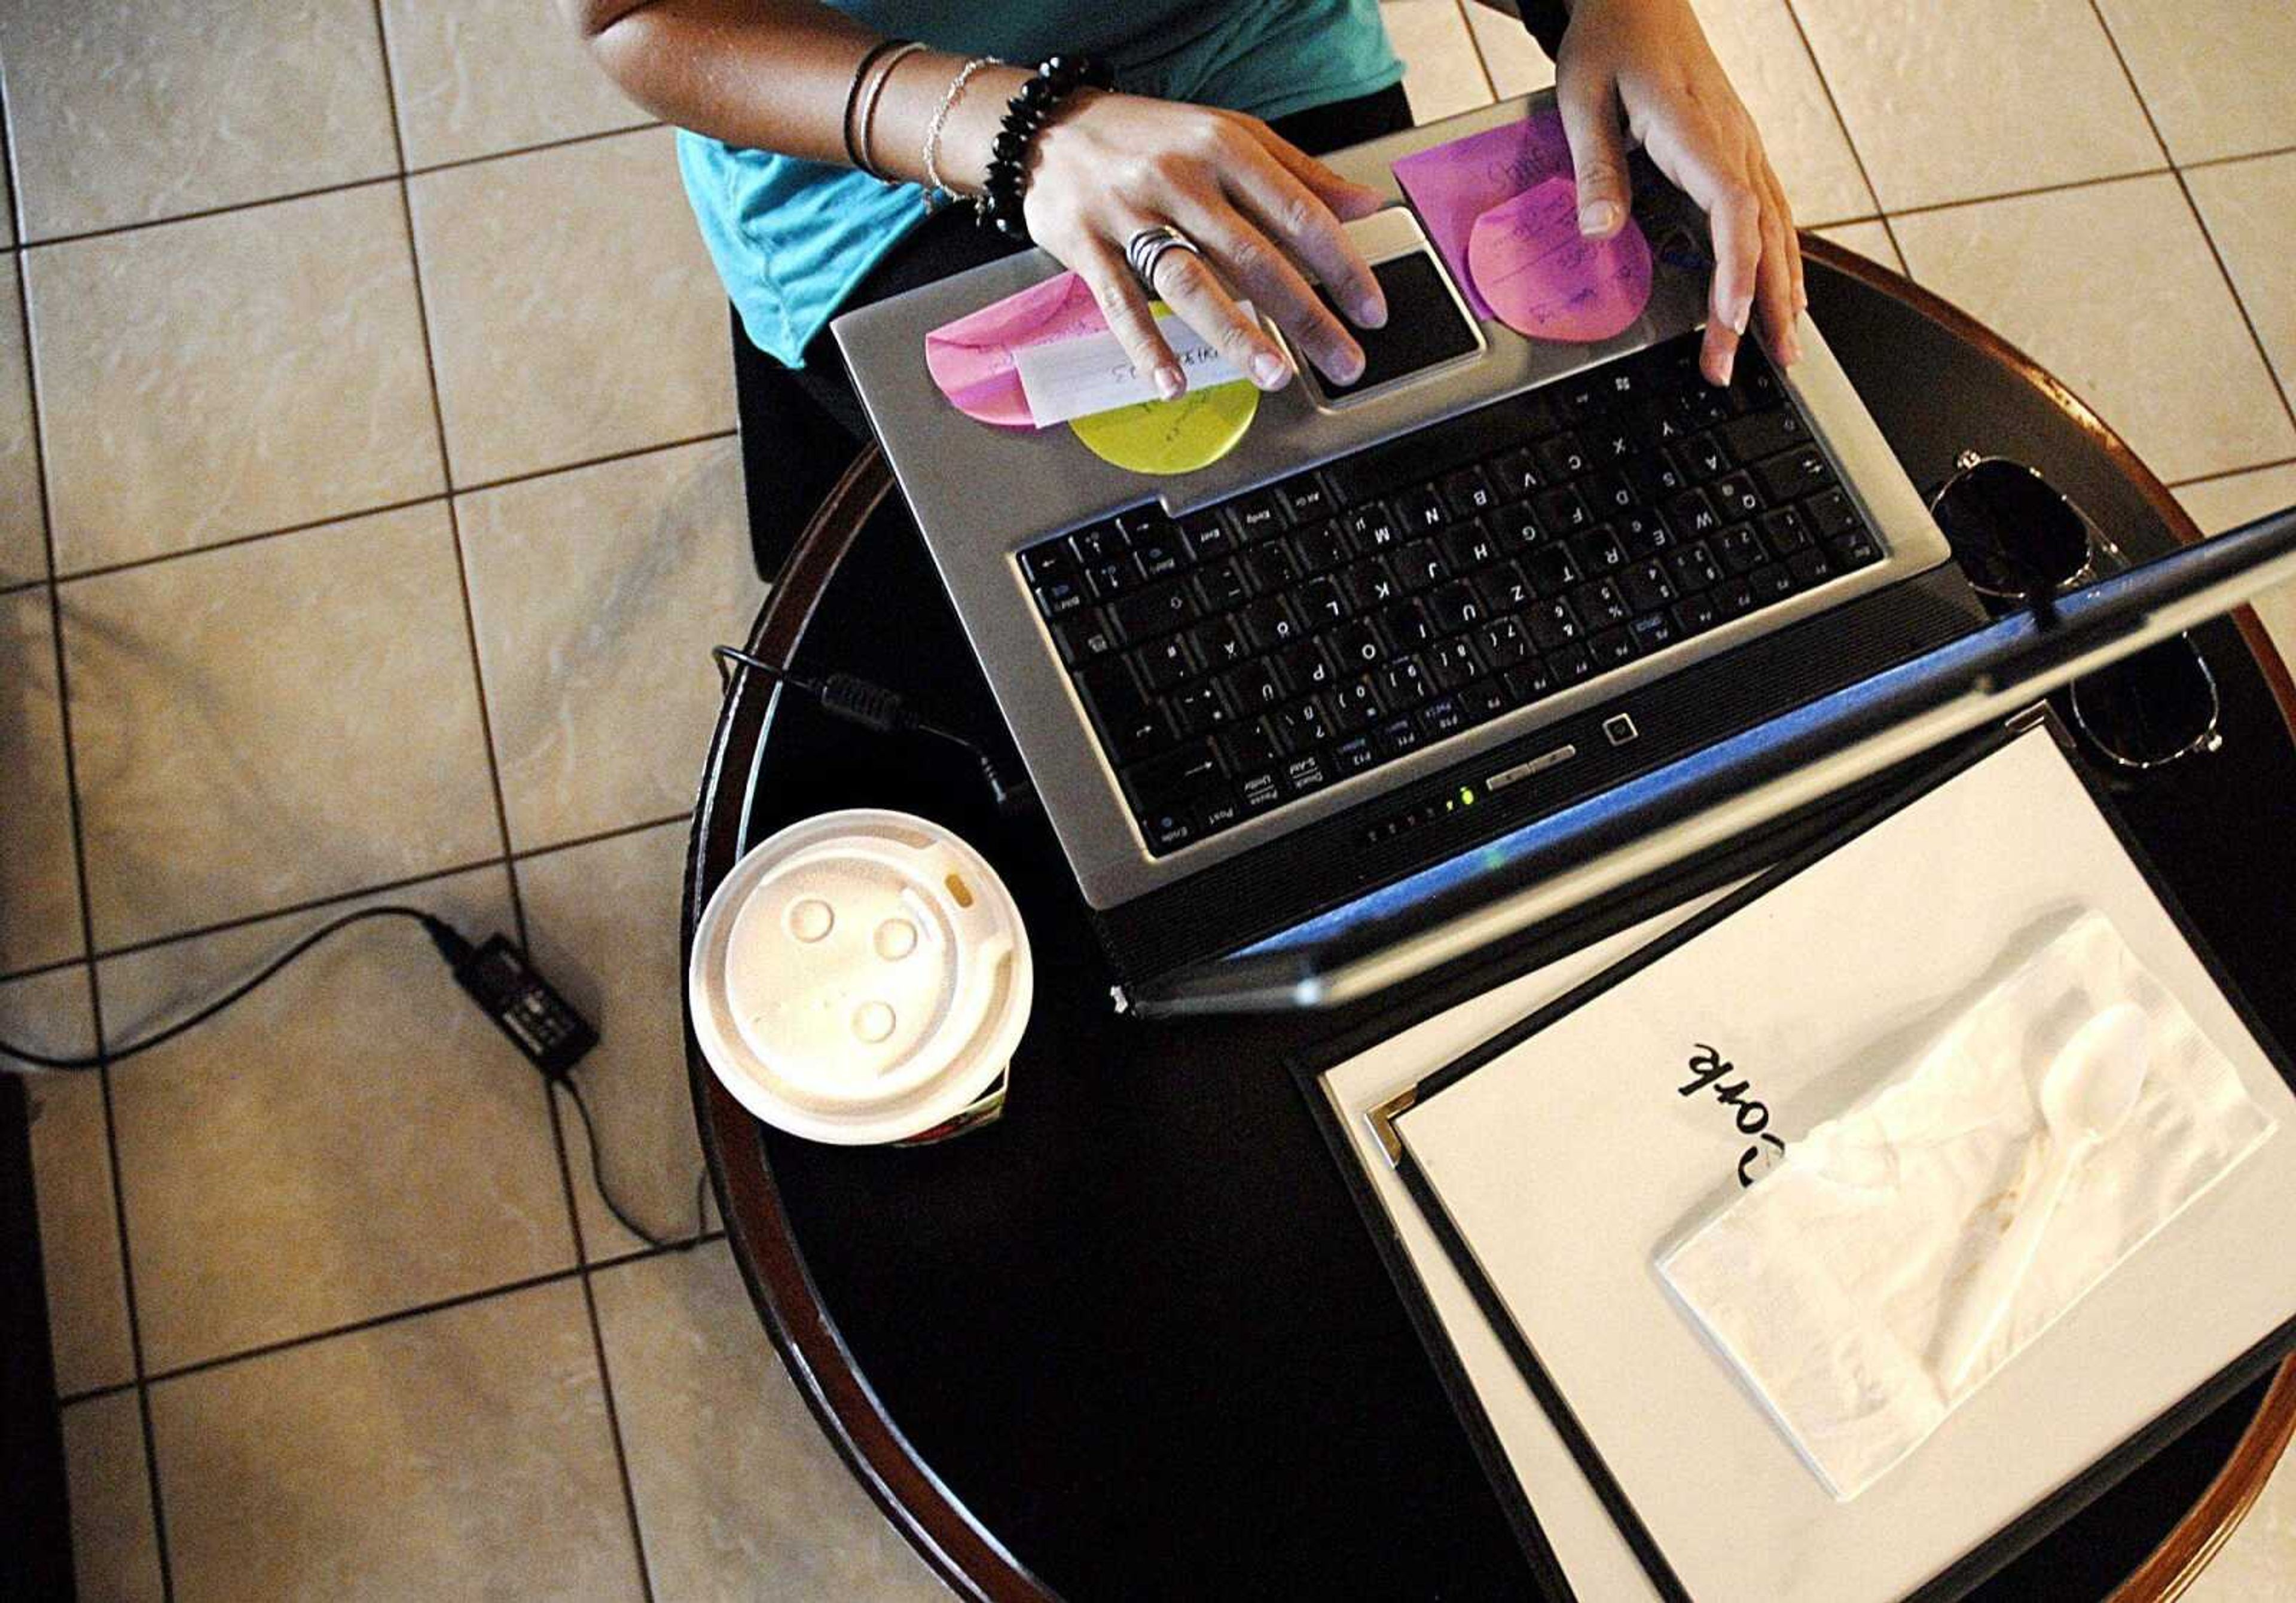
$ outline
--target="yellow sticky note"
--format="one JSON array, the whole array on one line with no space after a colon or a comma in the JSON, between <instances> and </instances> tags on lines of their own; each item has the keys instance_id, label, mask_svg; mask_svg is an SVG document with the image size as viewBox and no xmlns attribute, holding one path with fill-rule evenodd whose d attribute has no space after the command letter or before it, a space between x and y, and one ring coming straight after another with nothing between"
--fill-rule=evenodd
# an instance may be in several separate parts
<instances>
[{"instance_id":1,"label":"yellow sticky note","mask_svg":"<svg viewBox=\"0 0 2296 1603\"><path fill-rule=\"evenodd\" d=\"M1257 413L1260 392L1249 381L1233 381L1188 392L1174 399L1146 402L1072 420L1069 426L1090 450L1117 466L1145 475L1166 476L1192 472L1221 459L1241 440Z\"/></svg>"}]
</instances>

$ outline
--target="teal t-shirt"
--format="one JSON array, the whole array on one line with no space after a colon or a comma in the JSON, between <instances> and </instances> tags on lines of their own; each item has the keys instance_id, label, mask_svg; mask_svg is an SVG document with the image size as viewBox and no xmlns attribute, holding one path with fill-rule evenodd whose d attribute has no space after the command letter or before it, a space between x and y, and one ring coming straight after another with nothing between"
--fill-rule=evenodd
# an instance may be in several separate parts
<instances>
[{"instance_id":1,"label":"teal t-shirt","mask_svg":"<svg viewBox=\"0 0 2296 1603\"><path fill-rule=\"evenodd\" d=\"M991 54L1024 65L1061 51L1096 53L1111 61L1125 92L1240 110L1267 119L1372 93L1398 81L1403 68L1388 44L1375 0L1140 0L1087 7L961 0L838 0L838 8L874 29L964 54ZM925 215L919 185L882 182L842 167L748 150L680 130L676 143L684 181L704 240L753 343L788 366L800 366L803 350L869 270Z\"/></svg>"}]
</instances>

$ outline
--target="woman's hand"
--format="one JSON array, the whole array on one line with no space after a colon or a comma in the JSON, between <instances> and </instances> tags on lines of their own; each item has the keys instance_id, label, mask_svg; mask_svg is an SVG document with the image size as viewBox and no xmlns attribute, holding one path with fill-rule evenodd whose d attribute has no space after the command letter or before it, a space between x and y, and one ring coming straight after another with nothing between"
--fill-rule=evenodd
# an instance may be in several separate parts
<instances>
[{"instance_id":1,"label":"woman's hand","mask_svg":"<svg viewBox=\"0 0 2296 1603\"><path fill-rule=\"evenodd\" d=\"M1630 201L1627 140L1641 144L1661 172L1708 212L1716 258L1702 366L1711 382L1726 384L1751 311L1759 309L1767 344L1775 361L1790 364L1801 356L1793 324L1806 305L1801 259L1792 212L1754 125L1725 74L1686 0L1576 0L1557 60L1557 95L1575 165L1581 232L1605 238L1623 225Z\"/></svg>"},{"instance_id":2,"label":"woman's hand","mask_svg":"<svg viewBox=\"0 0 2296 1603\"><path fill-rule=\"evenodd\" d=\"M1345 326L1324 307L1301 269L1313 274L1359 327L1384 323L1386 304L1369 266L1340 225L1380 209L1380 192L1349 182L1282 140L1257 119L1232 112L1118 94L1082 94L1046 127L1032 146L1023 211L1033 239L1085 279L1137 371L1151 373L1160 395L1177 396L1187 383L1148 310L1148 299L1125 258L1126 242L1144 229L1168 224L1195 242L1204 257L1167 249L1156 268L1156 294L1262 389L1278 389L1292 375L1281 347L1236 304L1239 296L1275 321L1320 370L1342 384L1361 374L1364 354Z\"/></svg>"}]
</instances>

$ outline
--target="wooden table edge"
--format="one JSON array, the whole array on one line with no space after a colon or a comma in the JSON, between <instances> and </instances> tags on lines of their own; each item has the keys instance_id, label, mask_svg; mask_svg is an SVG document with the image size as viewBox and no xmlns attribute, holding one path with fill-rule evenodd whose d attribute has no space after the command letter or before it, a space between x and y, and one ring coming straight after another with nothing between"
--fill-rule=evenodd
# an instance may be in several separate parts
<instances>
[{"instance_id":1,"label":"wooden table edge","mask_svg":"<svg viewBox=\"0 0 2296 1603\"><path fill-rule=\"evenodd\" d=\"M736 1263L798 1388L826 1435L882 1510L939 1576L964 1595L1002 1600L1050 1599L1055 1595L973 1517L914 1452L857 1370L797 1247L749 1114L709 1073L688 1026L688 1060L709 1165ZM2151 1555L2112 1594L2112 1603L2143 1603L2177 1597L2226 1541L2255 1501L2296 1430L2296 1356L2283 1362L2255 1418L2210 1486ZM1834 243L1803 234L1806 255L1901 301L2023 378L2075 422L2139 490L2181 543L2196 543L2203 535L2171 494L2095 411L2039 364L1964 312L1900 274ZM874 443L857 456L802 532L753 629L748 649L768 662L786 663L850 542L892 487L891 473ZM718 721L685 863L684 927L687 946L701 905L701 875L710 846L736 839L748 791L724 784L731 759L747 772L771 722L771 691L737 679ZM2292 742L2296 740L2296 683L2251 609L2234 614L2243 642L2267 682ZM752 696L768 703L754 732L743 740L738 709Z\"/></svg>"}]
</instances>

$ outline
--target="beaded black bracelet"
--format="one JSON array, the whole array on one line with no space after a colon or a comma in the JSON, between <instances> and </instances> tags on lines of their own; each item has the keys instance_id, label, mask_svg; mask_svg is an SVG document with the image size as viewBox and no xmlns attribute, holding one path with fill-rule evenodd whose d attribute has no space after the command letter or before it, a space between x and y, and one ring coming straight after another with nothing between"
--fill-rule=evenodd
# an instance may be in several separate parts
<instances>
[{"instance_id":1,"label":"beaded black bracelet","mask_svg":"<svg viewBox=\"0 0 2296 1603\"><path fill-rule=\"evenodd\" d=\"M973 200L976 224L1024 242L1029 238L1021 205L1026 183L1025 162L1029 149L1063 101L1081 86L1106 90L1114 87L1113 70L1106 62L1088 55L1057 54L1045 60L1012 96L992 146L982 192Z\"/></svg>"}]
</instances>

